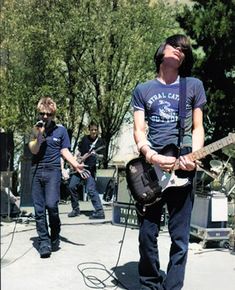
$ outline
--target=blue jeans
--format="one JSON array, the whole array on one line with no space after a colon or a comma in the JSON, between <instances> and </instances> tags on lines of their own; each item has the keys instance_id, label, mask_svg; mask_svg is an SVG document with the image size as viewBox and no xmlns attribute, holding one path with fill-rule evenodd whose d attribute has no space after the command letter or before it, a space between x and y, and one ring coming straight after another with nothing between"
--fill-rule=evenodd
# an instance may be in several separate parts
<instances>
[{"instance_id":1,"label":"blue jeans","mask_svg":"<svg viewBox=\"0 0 235 290\"><path fill-rule=\"evenodd\" d=\"M86 179L85 180L81 178L79 174L73 174L70 180L68 187L71 197L71 201L72 207L74 210L79 209L79 198L77 190L80 184L84 181L85 181L86 186L86 190L90 198L95 211L103 211L102 203L101 202L98 191L96 189L96 183L94 177L91 175Z\"/></svg>"},{"instance_id":2,"label":"blue jeans","mask_svg":"<svg viewBox=\"0 0 235 290\"><path fill-rule=\"evenodd\" d=\"M39 242L40 246L46 245L50 245L51 240L56 240L59 236L61 224L60 220L59 215L58 205L60 197L61 170L62 169L58 168L49 167L46 166L42 168L32 168L32 195L33 203L35 211L36 227L39 238ZM46 213L46 209L48 212L49 223L50 231L50 235L48 229L48 225Z\"/></svg>"},{"instance_id":3,"label":"blue jeans","mask_svg":"<svg viewBox=\"0 0 235 290\"><path fill-rule=\"evenodd\" d=\"M140 254L139 269L140 282L143 287L140 289L157 290L178 290L182 289L184 279L188 248L189 239L191 214L193 203L193 197L192 186L190 185L182 189L166 189L163 200L148 207L144 216L139 216L140 223L139 240L139 250ZM166 203L169 215L168 226L171 241L170 256L165 279L160 275L160 265L157 238L159 234L162 208Z\"/></svg>"}]
</instances>

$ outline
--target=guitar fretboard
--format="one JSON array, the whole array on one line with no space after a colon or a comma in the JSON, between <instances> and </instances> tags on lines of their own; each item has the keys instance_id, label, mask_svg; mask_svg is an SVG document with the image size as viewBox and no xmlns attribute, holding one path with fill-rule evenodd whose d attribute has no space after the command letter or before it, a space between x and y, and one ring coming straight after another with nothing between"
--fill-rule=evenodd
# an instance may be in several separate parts
<instances>
[{"instance_id":1,"label":"guitar fretboard","mask_svg":"<svg viewBox=\"0 0 235 290\"><path fill-rule=\"evenodd\" d=\"M189 154L192 157L193 161L202 159L203 158L210 154L223 148L233 143L234 141L234 139L231 134L226 137L223 138L204 147L194 152Z\"/></svg>"}]
</instances>

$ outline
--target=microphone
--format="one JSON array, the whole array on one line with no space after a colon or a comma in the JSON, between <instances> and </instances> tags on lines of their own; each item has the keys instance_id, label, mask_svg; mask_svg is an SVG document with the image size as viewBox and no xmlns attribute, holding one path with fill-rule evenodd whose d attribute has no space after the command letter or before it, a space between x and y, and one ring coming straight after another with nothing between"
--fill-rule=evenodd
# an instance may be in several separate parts
<instances>
[{"instance_id":1,"label":"microphone","mask_svg":"<svg viewBox=\"0 0 235 290\"><path fill-rule=\"evenodd\" d=\"M37 122L36 121L35 127L41 128L45 126L45 122L41 120Z\"/></svg>"}]
</instances>

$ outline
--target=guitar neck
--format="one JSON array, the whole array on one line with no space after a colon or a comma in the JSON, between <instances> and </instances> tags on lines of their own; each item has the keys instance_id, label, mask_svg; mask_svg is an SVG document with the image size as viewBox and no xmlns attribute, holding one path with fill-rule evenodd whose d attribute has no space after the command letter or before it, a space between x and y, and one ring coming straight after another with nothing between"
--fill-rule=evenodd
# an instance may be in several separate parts
<instances>
[{"instance_id":1,"label":"guitar neck","mask_svg":"<svg viewBox=\"0 0 235 290\"><path fill-rule=\"evenodd\" d=\"M202 159L203 158L210 154L223 148L233 143L234 141L232 137L233 136L228 135L228 136L221 139L206 146L200 149L189 154L188 154L191 158L193 161Z\"/></svg>"},{"instance_id":2,"label":"guitar neck","mask_svg":"<svg viewBox=\"0 0 235 290\"><path fill-rule=\"evenodd\" d=\"M83 163L86 159L92 155L92 154L90 151L89 153L86 153L79 159L79 163Z\"/></svg>"},{"instance_id":3,"label":"guitar neck","mask_svg":"<svg viewBox=\"0 0 235 290\"><path fill-rule=\"evenodd\" d=\"M97 152L105 148L105 146L103 145L101 146L96 149L91 149L80 158L80 162L82 163L83 162L89 157L92 155L96 154Z\"/></svg>"}]
</instances>

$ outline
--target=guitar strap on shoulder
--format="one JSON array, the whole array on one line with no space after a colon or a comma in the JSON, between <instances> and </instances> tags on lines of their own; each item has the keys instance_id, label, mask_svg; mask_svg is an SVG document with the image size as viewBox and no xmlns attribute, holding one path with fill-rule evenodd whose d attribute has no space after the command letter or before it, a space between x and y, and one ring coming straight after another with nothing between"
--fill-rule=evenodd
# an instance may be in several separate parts
<instances>
[{"instance_id":1,"label":"guitar strap on shoulder","mask_svg":"<svg viewBox=\"0 0 235 290\"><path fill-rule=\"evenodd\" d=\"M179 118L178 120L179 132L178 147L182 149L183 141L185 127L186 109L186 78L180 78L179 98Z\"/></svg>"}]
</instances>

